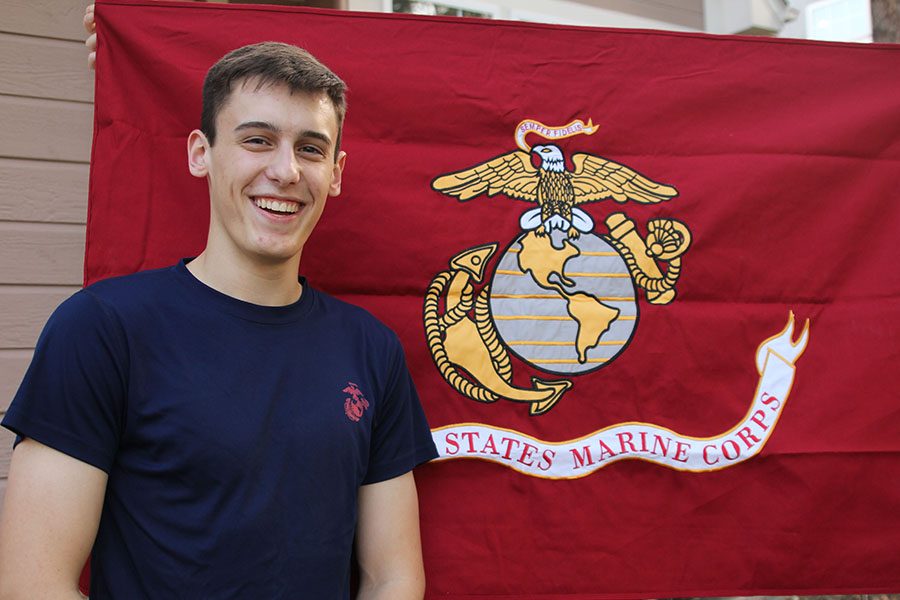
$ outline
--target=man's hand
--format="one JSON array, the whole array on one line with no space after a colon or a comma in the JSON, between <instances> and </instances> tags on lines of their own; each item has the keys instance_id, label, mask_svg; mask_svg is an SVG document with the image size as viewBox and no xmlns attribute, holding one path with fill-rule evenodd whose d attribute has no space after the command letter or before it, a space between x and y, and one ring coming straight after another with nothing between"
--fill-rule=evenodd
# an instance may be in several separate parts
<instances>
[{"instance_id":1,"label":"man's hand","mask_svg":"<svg viewBox=\"0 0 900 600\"><path fill-rule=\"evenodd\" d=\"M30 439L25 439L14 450L10 466L8 486L0 519L0 599L5 600L40 598L73 599L83 598L78 589L79 577L96 536L108 477L103 471Z\"/></svg>"},{"instance_id":2,"label":"man's hand","mask_svg":"<svg viewBox=\"0 0 900 600\"><path fill-rule=\"evenodd\" d=\"M359 600L422 600L425 588L425 579L421 551L417 494L412 472L386 481L362 486L359 493L359 516L357 532L357 553L360 570Z\"/></svg>"},{"instance_id":3,"label":"man's hand","mask_svg":"<svg viewBox=\"0 0 900 600\"><path fill-rule=\"evenodd\" d=\"M94 5L90 4L86 8L83 22L85 30L89 34L85 41L85 44L89 50L88 60L88 64L91 69L95 68L97 41L96 26L94 15Z\"/></svg>"}]
</instances>

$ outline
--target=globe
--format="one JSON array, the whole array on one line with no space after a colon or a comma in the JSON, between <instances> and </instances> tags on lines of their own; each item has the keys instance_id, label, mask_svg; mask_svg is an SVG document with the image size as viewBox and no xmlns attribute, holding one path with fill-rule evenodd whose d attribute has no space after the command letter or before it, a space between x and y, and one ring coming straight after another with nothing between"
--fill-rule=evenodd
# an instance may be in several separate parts
<instances>
[{"instance_id":1,"label":"globe","mask_svg":"<svg viewBox=\"0 0 900 600\"><path fill-rule=\"evenodd\" d=\"M582 374L607 366L625 349L636 329L638 314L635 286L622 256L603 238L592 233L582 234L577 240L569 240L558 230L551 236L537 237L534 232L522 233L504 252L492 276L490 299L491 316L502 341L516 356L545 372L556 374Z\"/></svg>"}]
</instances>

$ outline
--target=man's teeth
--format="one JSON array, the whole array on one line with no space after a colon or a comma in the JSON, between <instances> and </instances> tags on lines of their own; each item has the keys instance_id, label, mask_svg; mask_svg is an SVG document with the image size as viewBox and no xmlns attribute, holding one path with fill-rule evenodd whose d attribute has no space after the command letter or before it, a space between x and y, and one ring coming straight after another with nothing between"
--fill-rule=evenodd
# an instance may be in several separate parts
<instances>
[{"instance_id":1,"label":"man's teeth","mask_svg":"<svg viewBox=\"0 0 900 600\"><path fill-rule=\"evenodd\" d=\"M290 202L260 198L254 200L256 205L260 208L271 210L276 212L289 213L296 213L299 209L299 204L294 202Z\"/></svg>"}]
</instances>

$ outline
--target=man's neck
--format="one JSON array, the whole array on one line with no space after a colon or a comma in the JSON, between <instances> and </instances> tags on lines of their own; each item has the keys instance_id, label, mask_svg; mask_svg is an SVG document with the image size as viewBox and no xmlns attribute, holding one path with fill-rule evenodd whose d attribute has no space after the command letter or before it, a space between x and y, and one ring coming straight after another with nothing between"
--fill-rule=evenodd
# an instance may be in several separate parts
<instances>
[{"instance_id":1,"label":"man's neck","mask_svg":"<svg viewBox=\"0 0 900 600\"><path fill-rule=\"evenodd\" d=\"M240 300L263 306L285 306L296 302L303 291L298 279L299 256L289 261L266 264L248 260L241 260L237 257L224 257L212 253L207 249L187 265L188 270L202 283L224 294Z\"/></svg>"}]
</instances>

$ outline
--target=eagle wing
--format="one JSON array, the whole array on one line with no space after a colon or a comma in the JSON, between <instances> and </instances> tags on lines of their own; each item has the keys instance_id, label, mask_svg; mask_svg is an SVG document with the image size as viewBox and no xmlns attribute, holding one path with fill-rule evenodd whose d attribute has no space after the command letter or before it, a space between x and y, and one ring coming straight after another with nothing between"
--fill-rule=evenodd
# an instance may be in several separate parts
<instances>
[{"instance_id":1,"label":"eagle wing","mask_svg":"<svg viewBox=\"0 0 900 600\"><path fill-rule=\"evenodd\" d=\"M674 198L678 195L677 190L673 187L653 181L625 166L590 154L580 153L571 156L575 168L571 178L575 193L575 204L597 201L610 198L623 203L630 199L644 204L656 203Z\"/></svg>"},{"instance_id":2,"label":"eagle wing","mask_svg":"<svg viewBox=\"0 0 900 600\"><path fill-rule=\"evenodd\" d=\"M483 193L493 196L501 192L509 197L532 202L537 202L537 185L539 178L538 170L531 165L529 154L518 150L500 156L467 169L437 177L431 184L433 189L458 198L463 201L471 199Z\"/></svg>"}]
</instances>

